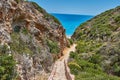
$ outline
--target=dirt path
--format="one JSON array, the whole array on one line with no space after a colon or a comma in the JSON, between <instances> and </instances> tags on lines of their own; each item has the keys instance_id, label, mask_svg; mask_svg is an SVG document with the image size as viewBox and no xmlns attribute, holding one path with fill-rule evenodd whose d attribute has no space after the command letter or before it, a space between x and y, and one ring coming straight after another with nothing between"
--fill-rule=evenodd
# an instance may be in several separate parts
<instances>
[{"instance_id":1,"label":"dirt path","mask_svg":"<svg viewBox=\"0 0 120 80\"><path fill-rule=\"evenodd\" d=\"M68 77L66 76L66 72L69 74L67 75L73 79L70 80L74 80L74 77L71 73L70 75L70 71L67 65L67 61L69 57L69 53L72 51L75 51L76 44L72 44L74 45L70 46L70 48L65 48L63 52L64 56L57 60L54 65L53 69L50 76L49 76L48 80L67 80Z\"/></svg>"}]
</instances>

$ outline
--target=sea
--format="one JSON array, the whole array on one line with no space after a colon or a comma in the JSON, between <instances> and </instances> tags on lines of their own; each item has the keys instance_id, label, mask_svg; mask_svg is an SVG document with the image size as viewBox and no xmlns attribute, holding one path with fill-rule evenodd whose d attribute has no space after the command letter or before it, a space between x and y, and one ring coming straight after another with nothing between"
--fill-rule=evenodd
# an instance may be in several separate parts
<instances>
[{"instance_id":1,"label":"sea","mask_svg":"<svg viewBox=\"0 0 120 80\"><path fill-rule=\"evenodd\" d=\"M71 36L79 25L87 21L88 20L89 20L95 16L87 15L83 15L69 14L61 14L55 13L51 13L51 15L52 15L58 19L61 23L63 27L64 27L66 31L66 34L69 38Z\"/></svg>"}]
</instances>

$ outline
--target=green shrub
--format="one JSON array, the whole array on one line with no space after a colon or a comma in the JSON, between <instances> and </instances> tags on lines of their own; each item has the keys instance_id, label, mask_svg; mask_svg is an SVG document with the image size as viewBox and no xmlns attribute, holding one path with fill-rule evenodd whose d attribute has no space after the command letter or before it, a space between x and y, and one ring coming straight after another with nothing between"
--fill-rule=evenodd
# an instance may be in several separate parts
<instances>
[{"instance_id":1,"label":"green shrub","mask_svg":"<svg viewBox=\"0 0 120 80\"><path fill-rule=\"evenodd\" d=\"M72 39L68 39L71 46L73 44L73 40Z\"/></svg>"},{"instance_id":2,"label":"green shrub","mask_svg":"<svg viewBox=\"0 0 120 80\"><path fill-rule=\"evenodd\" d=\"M89 58L89 62L96 64L101 64L102 60L102 57L98 54L94 54Z\"/></svg>"},{"instance_id":3,"label":"green shrub","mask_svg":"<svg viewBox=\"0 0 120 80\"><path fill-rule=\"evenodd\" d=\"M70 51L70 58L71 58L75 59L77 56L77 54L76 53L72 51L71 53Z\"/></svg>"},{"instance_id":4,"label":"green shrub","mask_svg":"<svg viewBox=\"0 0 120 80\"><path fill-rule=\"evenodd\" d=\"M7 46L5 45L1 46L3 45L0 45L0 53L4 53L5 54L8 50Z\"/></svg>"},{"instance_id":5,"label":"green shrub","mask_svg":"<svg viewBox=\"0 0 120 80\"><path fill-rule=\"evenodd\" d=\"M70 62L68 65L70 68L71 73L77 75L78 75L78 74L81 69L81 68L78 64L74 62Z\"/></svg>"},{"instance_id":6,"label":"green shrub","mask_svg":"<svg viewBox=\"0 0 120 80\"><path fill-rule=\"evenodd\" d=\"M16 76L15 65L16 63L13 57L14 56L10 56L7 54L1 54L0 57L0 80L13 80Z\"/></svg>"},{"instance_id":7,"label":"green shrub","mask_svg":"<svg viewBox=\"0 0 120 80\"><path fill-rule=\"evenodd\" d=\"M114 74L118 75L119 77L120 75L120 65L116 63L115 64L113 67L114 69Z\"/></svg>"},{"instance_id":8,"label":"green shrub","mask_svg":"<svg viewBox=\"0 0 120 80\"><path fill-rule=\"evenodd\" d=\"M50 49L50 52L56 54L60 53L59 52L59 48L57 42L54 42L50 40L47 40L47 43Z\"/></svg>"},{"instance_id":9,"label":"green shrub","mask_svg":"<svg viewBox=\"0 0 120 80\"><path fill-rule=\"evenodd\" d=\"M119 25L120 23L120 15L116 17L115 18L115 23L116 21Z\"/></svg>"}]
</instances>

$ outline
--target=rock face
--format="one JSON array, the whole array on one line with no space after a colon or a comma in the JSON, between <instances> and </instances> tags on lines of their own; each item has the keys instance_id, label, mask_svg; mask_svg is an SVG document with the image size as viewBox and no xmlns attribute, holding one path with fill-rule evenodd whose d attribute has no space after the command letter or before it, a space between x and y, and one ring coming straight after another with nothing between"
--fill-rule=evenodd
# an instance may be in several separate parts
<instances>
[{"instance_id":1,"label":"rock face","mask_svg":"<svg viewBox=\"0 0 120 80\"><path fill-rule=\"evenodd\" d=\"M84 60L85 63L86 61L86 65L92 64L95 65L99 65L99 66L103 72L101 73L106 72L108 74L120 77L120 6L119 6L115 8L102 13L101 14L96 16L92 19L80 25L76 30L72 37L73 40L77 41L77 48L76 52L78 55L79 59ZM93 73L96 75L96 79L98 80L102 74ZM81 73L78 77L77 76L78 80L82 78L82 77L82 71ZM91 77L94 77L89 74L91 72L90 69L88 70L86 70ZM80 66L82 65L82 63L81 61L77 61L77 59L75 60L79 63L80 63L79 67ZM109 76L103 77L109 79L111 78ZM117 79L113 78L113 80L119 80L120 78ZM95 68L91 68L91 69L96 70ZM89 67L85 68L88 69L88 68ZM73 56L75 55L74 53ZM83 75L85 75L84 73ZM81 77L79 77L80 75ZM84 65L82 66L83 67Z\"/></svg>"},{"instance_id":2,"label":"rock face","mask_svg":"<svg viewBox=\"0 0 120 80\"><path fill-rule=\"evenodd\" d=\"M46 11L39 7L36 3L32 2L28 2L23 0L0 0L0 46L7 46L6 50L3 52L6 54L10 54L13 56L17 63L16 65L16 69L18 76L17 75L18 80L41 80L47 78L45 74L49 74L47 73L51 72L51 67L55 60L56 59L62 55L62 52L64 48L67 44L67 40L65 35L65 31L58 21L52 16L47 13L46 12Z\"/></svg>"}]
</instances>

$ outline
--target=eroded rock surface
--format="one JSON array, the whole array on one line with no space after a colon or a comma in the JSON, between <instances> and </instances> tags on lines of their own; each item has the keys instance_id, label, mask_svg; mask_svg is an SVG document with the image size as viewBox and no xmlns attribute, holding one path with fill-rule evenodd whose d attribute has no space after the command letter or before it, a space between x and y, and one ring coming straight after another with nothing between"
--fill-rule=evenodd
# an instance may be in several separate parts
<instances>
[{"instance_id":1,"label":"eroded rock surface","mask_svg":"<svg viewBox=\"0 0 120 80\"><path fill-rule=\"evenodd\" d=\"M18 76L18 80L41 80L47 78L47 74L51 72L51 67L55 60L56 59L62 55L62 52L64 48L67 44L67 40L65 35L65 31L58 21L52 16L46 13L46 11L39 7L36 3L32 2L29 2L21 0L0 0L0 46L7 46L7 48L4 53L7 54L12 54L17 62L16 67L17 72Z\"/></svg>"}]
</instances>

